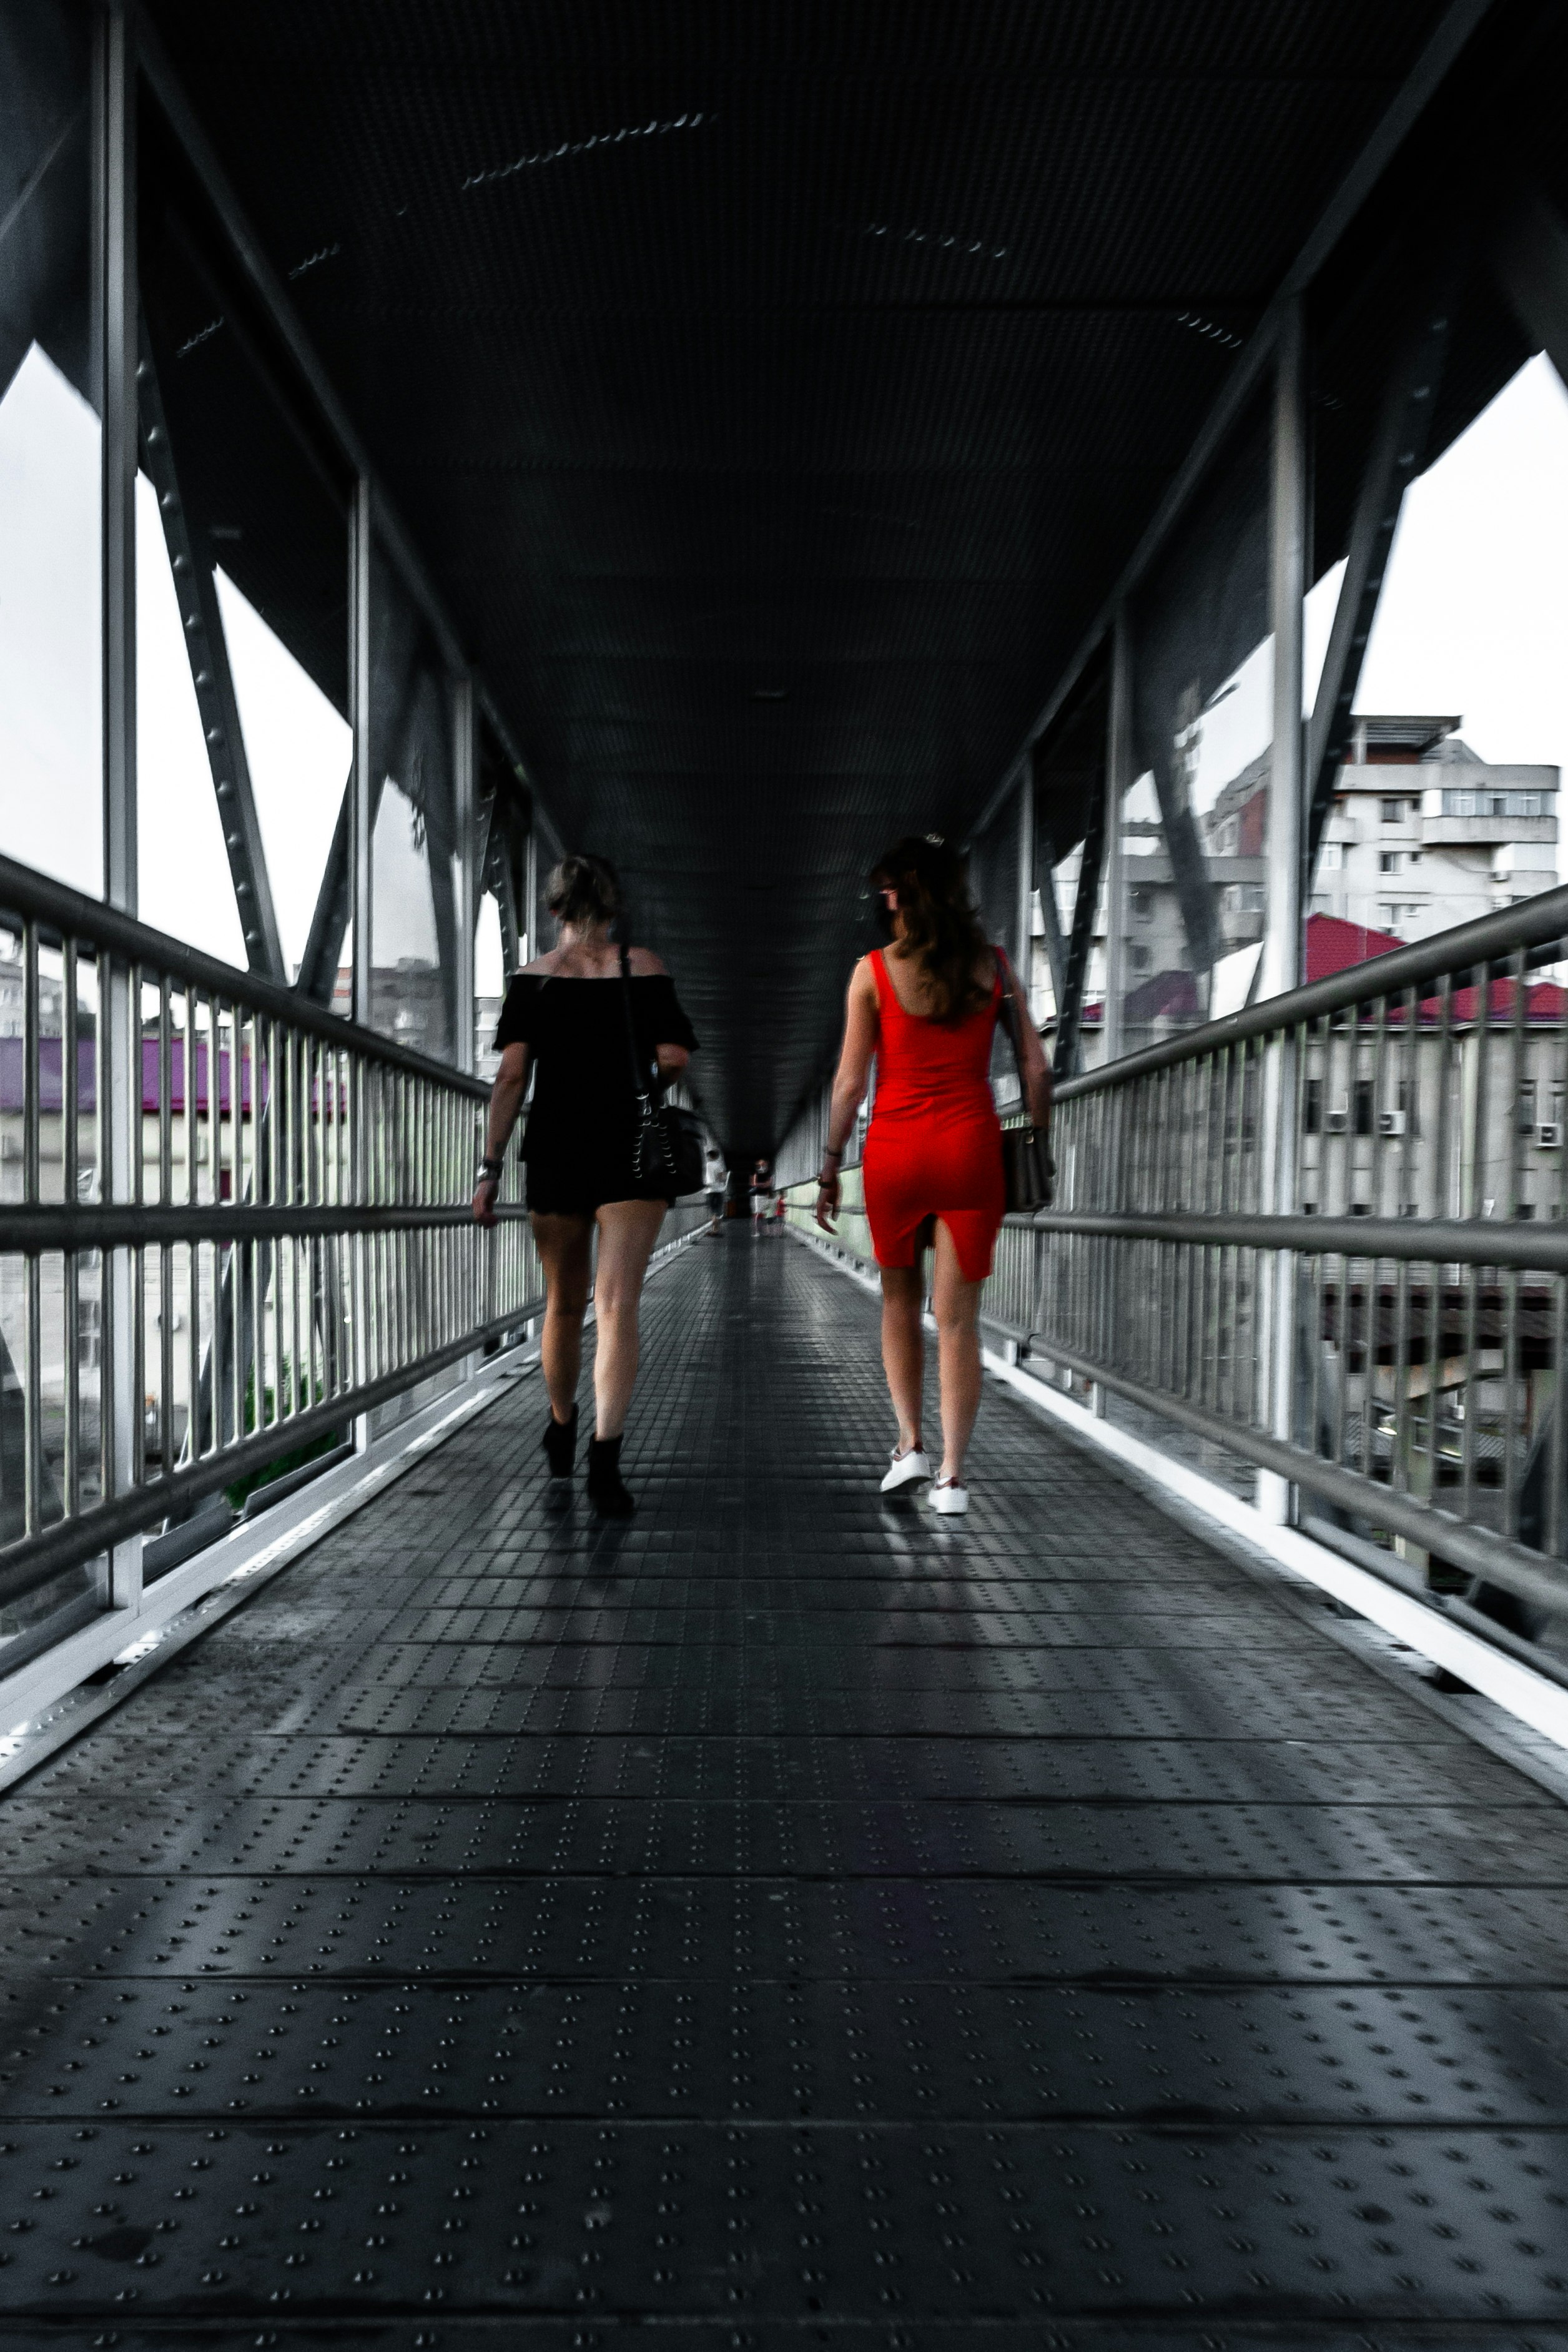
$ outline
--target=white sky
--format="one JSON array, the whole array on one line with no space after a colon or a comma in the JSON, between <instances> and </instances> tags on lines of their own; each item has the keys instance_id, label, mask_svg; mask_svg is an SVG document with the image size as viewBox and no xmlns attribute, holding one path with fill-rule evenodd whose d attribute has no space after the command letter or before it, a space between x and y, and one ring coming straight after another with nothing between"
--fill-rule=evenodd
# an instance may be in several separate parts
<instances>
[{"instance_id":1,"label":"white sky","mask_svg":"<svg viewBox=\"0 0 1568 2352\"><path fill-rule=\"evenodd\" d=\"M1568 765L1568 396L1546 359L1533 359L1407 495L1356 702L1363 710L1462 714L1463 738L1487 760ZM95 893L100 887L98 423L90 409L36 348L0 402L0 851ZM155 500L144 481L138 489L139 761L142 916L152 923L237 961L243 946ZM286 961L292 971L301 953L348 770L350 730L221 571L219 592ZM375 835L378 963L434 953L429 870L413 840L411 805L389 788ZM1195 785L1200 809L1268 742L1272 648L1266 644L1236 673L1236 689L1205 717ZM1307 694L1310 701L1332 617L1337 570L1308 599ZM480 992L501 987L499 925L487 910L478 947Z\"/></svg>"}]
</instances>

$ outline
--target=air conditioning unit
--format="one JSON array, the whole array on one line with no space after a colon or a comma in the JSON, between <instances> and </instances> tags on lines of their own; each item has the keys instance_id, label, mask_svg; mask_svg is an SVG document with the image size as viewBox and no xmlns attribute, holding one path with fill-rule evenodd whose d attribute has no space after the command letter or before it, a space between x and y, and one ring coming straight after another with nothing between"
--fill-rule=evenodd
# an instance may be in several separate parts
<instances>
[{"instance_id":1,"label":"air conditioning unit","mask_svg":"<svg viewBox=\"0 0 1568 2352\"><path fill-rule=\"evenodd\" d=\"M1561 1148L1563 1141L1563 1123L1559 1121L1545 1121L1537 1124L1534 1130L1535 1140L1539 1148L1547 1149Z\"/></svg>"},{"instance_id":2,"label":"air conditioning unit","mask_svg":"<svg viewBox=\"0 0 1568 2352\"><path fill-rule=\"evenodd\" d=\"M1406 1113L1403 1110L1384 1111L1378 1115L1378 1132L1385 1137L1401 1137L1406 1132Z\"/></svg>"},{"instance_id":3,"label":"air conditioning unit","mask_svg":"<svg viewBox=\"0 0 1568 2352\"><path fill-rule=\"evenodd\" d=\"M1328 1110L1324 1116L1324 1130L1330 1133L1344 1133L1349 1126L1349 1105L1342 1102Z\"/></svg>"}]
</instances>

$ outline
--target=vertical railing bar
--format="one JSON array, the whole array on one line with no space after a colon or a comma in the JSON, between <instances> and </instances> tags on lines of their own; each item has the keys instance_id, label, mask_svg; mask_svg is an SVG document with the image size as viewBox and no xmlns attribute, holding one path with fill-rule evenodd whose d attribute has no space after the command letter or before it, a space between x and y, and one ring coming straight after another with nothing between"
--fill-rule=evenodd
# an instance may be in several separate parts
<instances>
[{"instance_id":1,"label":"vertical railing bar","mask_svg":"<svg viewBox=\"0 0 1568 2352\"><path fill-rule=\"evenodd\" d=\"M1518 1538L1520 1483L1522 1470L1520 1391L1519 1269L1510 1266L1504 1276L1502 1483L1503 1533L1511 1539ZM1506 1213L1511 1220L1518 1220L1522 1200L1528 961L1522 948L1514 957L1511 993L1511 1078Z\"/></svg>"}]
</instances>

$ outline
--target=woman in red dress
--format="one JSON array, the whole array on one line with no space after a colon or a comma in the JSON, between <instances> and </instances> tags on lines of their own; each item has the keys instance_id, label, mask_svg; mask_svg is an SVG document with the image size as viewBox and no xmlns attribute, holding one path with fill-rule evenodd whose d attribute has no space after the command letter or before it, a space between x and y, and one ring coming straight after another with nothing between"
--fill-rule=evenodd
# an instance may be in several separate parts
<instances>
[{"instance_id":1,"label":"woman in red dress","mask_svg":"<svg viewBox=\"0 0 1568 2352\"><path fill-rule=\"evenodd\" d=\"M943 1454L927 1498L939 1513L960 1514L969 1507L962 1464L979 1401L978 1302L1004 1210L1000 1130L988 1078L993 1035L1006 991L1019 1010L1027 1108L1037 1129L1048 1128L1051 1107L1051 1076L1020 987L1004 951L987 944L969 897L963 862L937 837L907 836L880 859L870 877L889 944L860 961L852 978L816 1212L818 1223L830 1233L840 1204L841 1157L875 1058L878 1076L862 1169L865 1204L883 1285L882 1355L900 1431L883 1492L932 1476L923 1437L922 1251L934 1248L933 1307L937 1325Z\"/></svg>"}]
</instances>

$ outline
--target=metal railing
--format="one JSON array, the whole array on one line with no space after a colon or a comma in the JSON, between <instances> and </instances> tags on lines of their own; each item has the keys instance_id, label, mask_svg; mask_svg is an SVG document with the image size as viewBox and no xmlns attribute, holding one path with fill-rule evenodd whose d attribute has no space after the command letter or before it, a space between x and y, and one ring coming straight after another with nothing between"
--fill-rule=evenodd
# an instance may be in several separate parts
<instances>
[{"instance_id":1,"label":"metal railing","mask_svg":"<svg viewBox=\"0 0 1568 2352\"><path fill-rule=\"evenodd\" d=\"M1568 1395L1562 1378L1568 1312L1568 997L1542 970L1568 953L1568 889L1562 888L1155 1045L1058 1088L1054 1148L1060 1174L1054 1208L1003 1225L982 1309L991 1326L1056 1372L1102 1386L1291 1482L1322 1519L1385 1552L1388 1573L1416 1589L1467 1593L1527 1632L1568 1611ZM851 1202L841 1228L846 1248L871 1256L863 1213ZM798 1187L790 1215L809 1225L808 1187ZM1523 1607L1496 1610L1500 1591Z\"/></svg>"},{"instance_id":2,"label":"metal railing","mask_svg":"<svg viewBox=\"0 0 1568 2352\"><path fill-rule=\"evenodd\" d=\"M469 1202L488 1091L284 990L216 962L8 861L0 860L0 1610L77 1570L85 1597L113 1598L114 1548L225 1488L236 1502L253 1484L338 1444L355 1419L515 1330L542 1305L543 1281L521 1202L521 1169L508 1161L495 1232L475 1227ZM702 1216L676 1211L674 1231Z\"/></svg>"}]
</instances>

